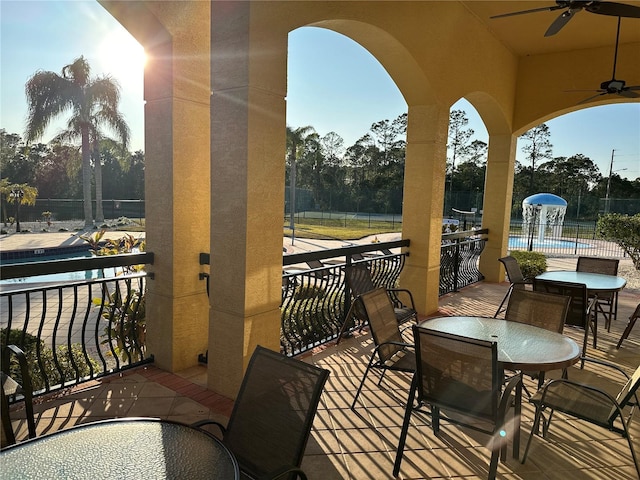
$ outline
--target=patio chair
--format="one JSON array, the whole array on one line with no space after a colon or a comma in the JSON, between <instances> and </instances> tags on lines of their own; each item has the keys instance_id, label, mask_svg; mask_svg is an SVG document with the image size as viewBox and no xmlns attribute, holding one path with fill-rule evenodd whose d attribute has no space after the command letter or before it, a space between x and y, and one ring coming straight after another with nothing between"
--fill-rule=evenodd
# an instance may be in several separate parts
<instances>
[{"instance_id":1,"label":"patio chair","mask_svg":"<svg viewBox=\"0 0 640 480\"><path fill-rule=\"evenodd\" d=\"M488 479L495 479L499 455L506 462L507 433L505 429L514 422L507 421L507 410L513 403L513 392L522 380L519 375L511 378L502 390L504 376L497 354L497 343L478 340L434 331L415 325L413 329L416 346L416 368L408 398L394 466L393 475L398 476L400 470L408 429L413 412L422 412L425 405L430 406L432 428L435 435L439 436L441 419L490 435L489 448L492 452L490 461Z\"/></svg>"},{"instance_id":2,"label":"patio chair","mask_svg":"<svg viewBox=\"0 0 640 480\"><path fill-rule=\"evenodd\" d=\"M505 314L505 320L536 326L553 332L562 333L566 319L571 297L535 291L518 290L512 291L509 297ZM538 380L538 389L542 386L545 376L545 372L522 372ZM531 396L528 391L525 386L526 395Z\"/></svg>"},{"instance_id":3,"label":"patio chair","mask_svg":"<svg viewBox=\"0 0 640 480\"><path fill-rule=\"evenodd\" d=\"M354 303L362 295L373 290L378 287L374 283L369 269L367 265L363 263L359 263L345 267L345 278L354 298ZM396 318L399 323L403 323L412 319L417 321L417 313L412 294L408 289L394 288L388 288L384 287L393 305ZM401 300L400 295L404 298L404 302Z\"/></svg>"},{"instance_id":4,"label":"patio chair","mask_svg":"<svg viewBox=\"0 0 640 480\"><path fill-rule=\"evenodd\" d=\"M0 395L2 428L2 447L17 443L14 430L11 421L9 406L9 399L14 401L22 397L25 405L27 427L29 438L35 438L36 434L35 419L33 409L33 389L31 379L25 354L20 348L14 345L7 345L2 352L2 366L7 372L0 371L1 391ZM12 371L11 367L12 363L17 364L19 371L19 379L16 374L12 377ZM11 360L12 356L16 358L13 363Z\"/></svg>"},{"instance_id":5,"label":"patio chair","mask_svg":"<svg viewBox=\"0 0 640 480\"><path fill-rule=\"evenodd\" d=\"M586 355L587 349L589 330L591 329L593 336L593 348L597 348L597 318L594 314L596 297L588 298L586 285L570 282L563 282L548 280L534 279L534 291L540 291L560 295L569 296L571 300L567 314L565 324L585 329L582 350L582 356ZM581 362L581 369L585 363Z\"/></svg>"},{"instance_id":6,"label":"patio chair","mask_svg":"<svg viewBox=\"0 0 640 480\"><path fill-rule=\"evenodd\" d=\"M405 341L402 336L391 302L384 288L378 288L360 296L362 303L368 319L372 338L375 346L351 406L353 410L370 370L374 369L381 370L381 375L377 385L380 385L387 370L411 373L415 372L415 354L412 344Z\"/></svg>"},{"instance_id":7,"label":"patio chair","mask_svg":"<svg viewBox=\"0 0 640 480\"><path fill-rule=\"evenodd\" d=\"M319 260L310 260L305 262L309 267L312 270L311 275L316 278L320 280L329 280L336 275L329 269L328 269L326 264Z\"/></svg>"},{"instance_id":8,"label":"patio chair","mask_svg":"<svg viewBox=\"0 0 640 480\"><path fill-rule=\"evenodd\" d=\"M285 356L257 345L250 360L226 428L219 423L211 420L204 420L193 425L200 428L209 424L216 425L223 433L223 442L235 455L244 478L257 479L307 479L300 467L323 387L329 375L329 371Z\"/></svg>"},{"instance_id":9,"label":"patio chair","mask_svg":"<svg viewBox=\"0 0 640 480\"><path fill-rule=\"evenodd\" d=\"M640 302L635 310L629 318L629 321L627 325L616 346L616 349L619 349L623 341L623 340L627 339L630 333L636 322L640 317Z\"/></svg>"},{"instance_id":10,"label":"patio chair","mask_svg":"<svg viewBox=\"0 0 640 480\"><path fill-rule=\"evenodd\" d=\"M503 265L510 285L501 302L494 316L497 317L503 310L504 305L511 294L514 290L525 290L528 285L533 285L533 280L524 277L517 260L511 256L507 256L498 259Z\"/></svg>"},{"instance_id":11,"label":"patio chair","mask_svg":"<svg viewBox=\"0 0 640 480\"><path fill-rule=\"evenodd\" d=\"M581 272L595 273L614 276L617 276L619 264L619 260L606 258L580 256L577 262L576 271ZM605 320L605 328L610 331L611 321L617 319L618 299L618 291L614 292L599 292L596 305L595 315L602 314Z\"/></svg>"},{"instance_id":12,"label":"patio chair","mask_svg":"<svg viewBox=\"0 0 640 480\"><path fill-rule=\"evenodd\" d=\"M535 414L533 426L528 440L522 460L524 465L534 434L539 431L540 421L545 410L550 410L549 419L543 422L542 435L545 439L555 410L601 427L618 434L627 439L639 479L640 477L640 466L629 433L633 412L638 403L637 391L640 384L640 365L630 377L618 366L608 362L583 357L584 361L590 362L616 370L626 378L626 382L615 398L605 391L594 386L565 379L552 380L545 384L529 401L535 405ZM576 446L582 442L576 442Z\"/></svg>"}]
</instances>

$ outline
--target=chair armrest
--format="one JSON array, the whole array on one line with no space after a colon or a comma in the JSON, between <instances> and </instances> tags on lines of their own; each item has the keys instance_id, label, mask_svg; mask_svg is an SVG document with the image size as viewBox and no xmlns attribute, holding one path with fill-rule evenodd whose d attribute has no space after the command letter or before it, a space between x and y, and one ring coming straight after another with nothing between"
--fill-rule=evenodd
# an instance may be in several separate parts
<instances>
[{"instance_id":1,"label":"chair armrest","mask_svg":"<svg viewBox=\"0 0 640 480\"><path fill-rule=\"evenodd\" d=\"M389 342L384 342L376 346L375 350L377 350L381 347L387 345L394 345L401 346L413 349L415 348L415 345L408 343L404 342L388 341Z\"/></svg>"},{"instance_id":2,"label":"chair armrest","mask_svg":"<svg viewBox=\"0 0 640 480\"><path fill-rule=\"evenodd\" d=\"M190 426L195 428L202 429L203 426L209 425L213 425L218 427L224 436L226 432L226 427L224 426L220 423L213 420L202 420L191 424Z\"/></svg>"},{"instance_id":3,"label":"chair armrest","mask_svg":"<svg viewBox=\"0 0 640 480\"><path fill-rule=\"evenodd\" d=\"M506 403L513 392L516 388L522 381L521 375L518 374L510 378L510 380L506 383L501 395L501 399L499 409L504 406L505 410L508 405Z\"/></svg>"},{"instance_id":4,"label":"chair armrest","mask_svg":"<svg viewBox=\"0 0 640 480\"><path fill-rule=\"evenodd\" d=\"M401 328L400 329L400 333L404 338L404 332L407 330L412 330L413 325L411 324L409 325L407 325ZM414 345L412 344L411 344L412 346ZM413 337L413 332L412 335Z\"/></svg>"},{"instance_id":5,"label":"chair armrest","mask_svg":"<svg viewBox=\"0 0 640 480\"><path fill-rule=\"evenodd\" d=\"M606 399L611 404L611 408L615 408L620 411L621 409L614 397L605 391L594 386L566 379L554 379L546 383L541 390L541 395L539 400L535 400L535 395L529 400L533 403L539 403L542 405L548 405L563 412L563 406L558 404L548 403L545 400L549 391L553 391L557 387L559 387L564 384L572 386L581 389L596 395ZM564 410L572 411L566 407Z\"/></svg>"},{"instance_id":6,"label":"chair armrest","mask_svg":"<svg viewBox=\"0 0 640 480\"><path fill-rule=\"evenodd\" d=\"M274 471L259 477L260 480L276 480L282 478L289 478L289 474L290 475L294 473L297 475L293 478L298 478L301 480L307 480L307 476L301 468L292 465L282 467Z\"/></svg>"},{"instance_id":7,"label":"chair armrest","mask_svg":"<svg viewBox=\"0 0 640 480\"><path fill-rule=\"evenodd\" d=\"M3 353L3 363L5 364L8 372L8 366L10 363L10 356L11 354L15 356L18 362L21 376L21 380L20 384L23 390L30 395L33 393L33 387L26 357L24 351L15 345L7 345Z\"/></svg>"},{"instance_id":8,"label":"chair armrest","mask_svg":"<svg viewBox=\"0 0 640 480\"><path fill-rule=\"evenodd\" d=\"M587 304L586 313L587 316L591 314L592 310L597 303L598 299L597 295L594 294L593 297L589 297L588 306Z\"/></svg>"},{"instance_id":9,"label":"chair armrest","mask_svg":"<svg viewBox=\"0 0 640 480\"><path fill-rule=\"evenodd\" d=\"M631 377L620 367L617 365L607 361L593 358L589 357L581 356L579 361L584 361L589 362L608 367L614 369L620 373L624 376L627 381Z\"/></svg>"},{"instance_id":10,"label":"chair armrest","mask_svg":"<svg viewBox=\"0 0 640 480\"><path fill-rule=\"evenodd\" d=\"M396 294L399 293L406 293L409 297L410 301L410 305L413 310L416 310L414 301L413 296L410 290L406 289L398 288L386 288L387 292L393 293L396 298L400 301Z\"/></svg>"}]
</instances>

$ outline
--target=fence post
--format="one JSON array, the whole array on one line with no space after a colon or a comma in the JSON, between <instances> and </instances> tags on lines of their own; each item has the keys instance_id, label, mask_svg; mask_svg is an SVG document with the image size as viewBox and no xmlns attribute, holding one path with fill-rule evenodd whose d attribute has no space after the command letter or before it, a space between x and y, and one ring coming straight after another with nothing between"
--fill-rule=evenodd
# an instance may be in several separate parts
<instances>
[{"instance_id":1,"label":"fence post","mask_svg":"<svg viewBox=\"0 0 640 480\"><path fill-rule=\"evenodd\" d=\"M454 261L453 284L453 291L456 292L458 291L458 276L459 278L458 272L459 266L460 244L460 240L459 238L455 240L456 244L454 252Z\"/></svg>"},{"instance_id":2,"label":"fence post","mask_svg":"<svg viewBox=\"0 0 640 480\"><path fill-rule=\"evenodd\" d=\"M579 236L580 224L578 223L576 223L576 234L574 250L574 255L578 254L577 253L577 247Z\"/></svg>"}]
</instances>

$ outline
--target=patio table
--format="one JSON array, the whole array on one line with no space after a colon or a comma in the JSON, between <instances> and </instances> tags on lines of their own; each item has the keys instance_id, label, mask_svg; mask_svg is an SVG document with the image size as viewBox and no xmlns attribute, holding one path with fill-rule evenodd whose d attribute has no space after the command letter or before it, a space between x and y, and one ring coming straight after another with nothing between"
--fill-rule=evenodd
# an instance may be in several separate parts
<instances>
[{"instance_id":1,"label":"patio table","mask_svg":"<svg viewBox=\"0 0 640 480\"><path fill-rule=\"evenodd\" d=\"M150 418L130 418L95 422L74 427L20 443L0 451L0 478L22 479L27 478L91 479L101 478L134 479L165 479L169 478L208 479L239 479L238 464L231 452L215 437L207 432L180 423Z\"/></svg>"},{"instance_id":2,"label":"patio table","mask_svg":"<svg viewBox=\"0 0 640 480\"><path fill-rule=\"evenodd\" d=\"M623 289L626 284L626 280L622 277L594 273L565 270L545 272L535 277L537 279L585 284L589 293L597 295L600 292L617 292Z\"/></svg>"},{"instance_id":3,"label":"patio table","mask_svg":"<svg viewBox=\"0 0 640 480\"><path fill-rule=\"evenodd\" d=\"M580 348L572 339L556 332L552 332L535 326L496 318L453 316L430 319L420 323L423 327L440 332L453 334L481 340L497 342L498 359L505 369L519 371L547 371L566 368L577 362L580 356ZM513 442L513 455L515 459L519 457L522 390L521 383L516 390L514 435Z\"/></svg>"}]
</instances>

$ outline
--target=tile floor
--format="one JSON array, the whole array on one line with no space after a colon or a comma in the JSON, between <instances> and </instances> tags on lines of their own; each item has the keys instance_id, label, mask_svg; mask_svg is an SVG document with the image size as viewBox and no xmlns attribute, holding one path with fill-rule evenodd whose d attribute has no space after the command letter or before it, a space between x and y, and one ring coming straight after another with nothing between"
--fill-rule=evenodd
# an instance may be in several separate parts
<instances>
[{"instance_id":1,"label":"tile floor","mask_svg":"<svg viewBox=\"0 0 640 480\"><path fill-rule=\"evenodd\" d=\"M410 379L405 375L389 373L379 388L374 377L368 380L355 412L349 406L367 362L372 343L370 336L365 332L343 341L338 347L332 343L302 358L331 371L315 421L303 464L310 480L352 479L356 480L393 478L392 469ZM76 387L65 393L38 400L36 407L37 431L41 435L78 424L106 418L140 416L160 417L188 423L207 418L225 422L232 408L232 401L203 388L207 367L197 367L178 374L167 373L153 366L146 366ZM525 466L512 457L510 448L507 462L498 466L498 479L632 479L637 477L626 441L605 430L556 415L547 440L535 437ZM488 439L486 435L445 423L438 439L432 434L428 417L413 416L400 476L404 479L461 478L467 479L486 478L490 453L484 446ZM620 296L619 314L609 333L600 326L598 349L588 352L592 356L613 361L631 373L640 362L640 326L636 328L618 351L615 346L630 314L640 300L640 290L625 290ZM483 282L441 298L440 314L493 315L507 287ZM569 378L591 382L616 390L615 380L601 369L589 367L582 371L572 366ZM523 406L522 455L533 419L533 410L526 402ZM635 448L640 449L640 426L636 423L632 428ZM579 340L580 334L568 328L565 333ZM18 419L20 436L26 432L24 422Z\"/></svg>"}]
</instances>

